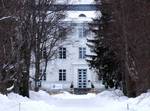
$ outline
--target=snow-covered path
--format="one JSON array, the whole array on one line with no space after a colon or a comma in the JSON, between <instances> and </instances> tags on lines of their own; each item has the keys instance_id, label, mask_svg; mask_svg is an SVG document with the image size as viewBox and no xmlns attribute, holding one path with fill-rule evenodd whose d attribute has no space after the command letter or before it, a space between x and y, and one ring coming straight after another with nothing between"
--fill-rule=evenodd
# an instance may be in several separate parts
<instances>
[{"instance_id":1,"label":"snow-covered path","mask_svg":"<svg viewBox=\"0 0 150 111\"><path fill-rule=\"evenodd\" d=\"M96 96L94 95L89 95L91 96L87 95L72 95L72 97L71 95L69 99L67 96L62 98L57 97L56 99L57 99L54 103L56 107L55 110L56 111L62 111L63 108L64 110L65 111L94 111L92 110L97 111L99 111L100 107L99 109L99 105L93 104L95 103L94 101Z\"/></svg>"},{"instance_id":2,"label":"snow-covered path","mask_svg":"<svg viewBox=\"0 0 150 111\"><path fill-rule=\"evenodd\" d=\"M117 109L127 109L125 108L120 108L123 107L127 107L122 104L120 96L122 96L122 93L118 92L116 94L108 91L108 93L106 90L106 92L98 94L99 95L94 94L80 95L73 95L66 92L62 93L63 94L52 95L50 96L43 93L45 92L40 92L40 95L35 95L38 93L32 92L34 96L32 96L32 99L37 101L38 100L42 100L49 104L51 106L53 106L53 111L120 111L120 110ZM122 99L124 100L128 99L127 98L123 96ZM122 110L122 111L126 111L127 110ZM40 97L40 99L37 98ZM44 95L46 96L41 96Z\"/></svg>"},{"instance_id":3,"label":"snow-covered path","mask_svg":"<svg viewBox=\"0 0 150 111\"><path fill-rule=\"evenodd\" d=\"M95 94L81 95L74 95L64 92L66 93L62 94L52 95L50 99L50 97L43 98L43 100L44 100L51 105L55 106L54 108L53 106L53 111L62 111L63 108L63 111L99 111L99 105L94 104L95 102L96 95ZM37 98L35 97L32 98L37 100Z\"/></svg>"},{"instance_id":4,"label":"snow-covered path","mask_svg":"<svg viewBox=\"0 0 150 111\"><path fill-rule=\"evenodd\" d=\"M117 90L113 91L104 91L96 95L97 94L78 95L74 95L66 92L59 94L54 95L50 95L47 93L43 91L36 92L30 91L30 95L31 95L30 99L28 98L23 97L17 94L11 93L7 96L0 94L0 111L150 111L150 92L142 94L136 98L128 98L123 95L121 91Z\"/></svg>"},{"instance_id":5,"label":"snow-covered path","mask_svg":"<svg viewBox=\"0 0 150 111\"><path fill-rule=\"evenodd\" d=\"M31 92L32 97L31 98L31 99L36 100L42 100L49 104L51 106L53 106L53 111L150 111L150 100L149 102L150 97L150 93L146 93L136 98L130 98L130 99L124 96L121 91L117 90L115 91L104 91L99 94L95 95L97 94L78 95L73 95L66 92L65 92L61 94L52 95L50 96L44 92L41 91L40 93Z\"/></svg>"}]
</instances>

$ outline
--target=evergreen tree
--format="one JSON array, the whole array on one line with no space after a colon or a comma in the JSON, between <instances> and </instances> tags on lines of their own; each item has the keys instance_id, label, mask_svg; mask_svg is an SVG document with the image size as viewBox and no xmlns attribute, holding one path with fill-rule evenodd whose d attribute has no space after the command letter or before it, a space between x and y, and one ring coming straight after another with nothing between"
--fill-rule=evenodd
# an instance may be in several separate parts
<instances>
[{"instance_id":1,"label":"evergreen tree","mask_svg":"<svg viewBox=\"0 0 150 111\"><path fill-rule=\"evenodd\" d=\"M93 20L93 23L90 24L90 28L93 33L95 34L94 38L90 39L88 39L88 45L91 49L93 53L92 55L88 55L89 59L87 60L89 63L91 68L95 69L97 73L100 80L102 80L102 81L106 88L114 88L112 87L118 88L119 84L121 80L121 75L117 74L119 73L119 63L116 58L117 58L115 52L109 43L109 39L108 38L113 35L112 33L108 31L112 20L112 13L110 9L108 8L109 4L106 4L102 2L101 7L101 12L102 16L98 18Z\"/></svg>"}]
</instances>

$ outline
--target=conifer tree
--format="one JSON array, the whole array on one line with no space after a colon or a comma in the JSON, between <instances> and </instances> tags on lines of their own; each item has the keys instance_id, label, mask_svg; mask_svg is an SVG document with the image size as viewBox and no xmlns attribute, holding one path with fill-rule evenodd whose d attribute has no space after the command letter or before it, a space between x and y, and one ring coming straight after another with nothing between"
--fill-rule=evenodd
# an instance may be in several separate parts
<instances>
[{"instance_id":1,"label":"conifer tree","mask_svg":"<svg viewBox=\"0 0 150 111\"><path fill-rule=\"evenodd\" d=\"M95 69L97 73L100 80L102 80L102 81L106 88L114 88L112 87L118 88L119 84L121 80L121 75L118 76L119 70L119 63L116 59L116 55L115 52L109 43L109 39L108 38L113 35L109 30L112 19L112 12L109 7L109 4L105 4L105 2L101 2L101 9L100 9L102 16L101 16L96 19L94 19L92 24L90 24L90 28L93 33L95 34L94 38L90 39L88 39L88 45L91 49L93 53L92 55L88 55L89 59L86 61L88 61L91 68Z\"/></svg>"}]
</instances>

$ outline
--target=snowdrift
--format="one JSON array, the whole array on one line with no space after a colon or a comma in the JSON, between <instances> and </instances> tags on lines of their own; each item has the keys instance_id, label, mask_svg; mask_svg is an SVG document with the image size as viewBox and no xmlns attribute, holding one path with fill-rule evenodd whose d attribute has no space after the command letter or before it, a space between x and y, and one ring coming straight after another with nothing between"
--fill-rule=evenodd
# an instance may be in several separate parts
<instances>
[{"instance_id":1,"label":"snowdrift","mask_svg":"<svg viewBox=\"0 0 150 111\"><path fill-rule=\"evenodd\" d=\"M95 95L97 94L78 95L74 95L67 92L61 93L62 94L50 95L43 91L36 92L32 91L30 91L30 95L31 95L30 99L25 97L23 97L17 94L11 93L7 96L0 94L0 111L78 111L76 110L81 111L150 111L150 92L144 93L139 96L136 98L128 98L125 96L123 94L120 90L111 91L107 91L107 90Z\"/></svg>"}]
</instances>

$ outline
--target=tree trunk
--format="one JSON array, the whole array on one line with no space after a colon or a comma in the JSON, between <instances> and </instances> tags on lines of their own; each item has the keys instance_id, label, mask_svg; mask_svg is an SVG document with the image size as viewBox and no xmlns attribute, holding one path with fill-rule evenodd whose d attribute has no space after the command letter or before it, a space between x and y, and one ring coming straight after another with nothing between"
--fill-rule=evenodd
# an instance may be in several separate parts
<instances>
[{"instance_id":1,"label":"tree trunk","mask_svg":"<svg viewBox=\"0 0 150 111\"><path fill-rule=\"evenodd\" d=\"M35 55L35 71L36 69L35 74L35 91L38 91L39 89L40 75L41 77L40 72L40 54L41 56L40 51L40 39L41 38L37 37L36 42Z\"/></svg>"}]
</instances>

